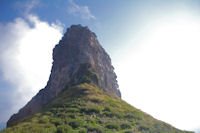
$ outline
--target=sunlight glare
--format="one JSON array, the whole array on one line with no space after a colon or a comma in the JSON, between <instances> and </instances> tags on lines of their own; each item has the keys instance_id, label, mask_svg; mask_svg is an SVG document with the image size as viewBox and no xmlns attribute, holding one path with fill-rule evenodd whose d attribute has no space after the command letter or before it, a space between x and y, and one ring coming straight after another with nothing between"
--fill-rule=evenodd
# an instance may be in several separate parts
<instances>
[{"instance_id":1,"label":"sunlight glare","mask_svg":"<svg viewBox=\"0 0 200 133\"><path fill-rule=\"evenodd\" d=\"M167 17L155 22L144 28L140 38L138 42L134 42L139 46L134 52L129 51L127 56L121 61L116 70L119 78L118 78L123 98L124 99L136 107L160 119L173 125L178 128L185 129L191 129L200 126L200 107L198 106L200 99L199 95L200 93L200 53L200 20L196 18L188 17L173 17L171 18Z\"/></svg>"}]
</instances>

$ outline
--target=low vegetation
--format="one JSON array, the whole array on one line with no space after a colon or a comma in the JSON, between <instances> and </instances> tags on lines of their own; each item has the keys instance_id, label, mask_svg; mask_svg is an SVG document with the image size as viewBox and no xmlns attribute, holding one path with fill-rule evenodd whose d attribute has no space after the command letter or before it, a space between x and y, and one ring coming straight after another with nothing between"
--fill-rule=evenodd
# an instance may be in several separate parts
<instances>
[{"instance_id":1,"label":"low vegetation","mask_svg":"<svg viewBox=\"0 0 200 133\"><path fill-rule=\"evenodd\" d=\"M50 103L44 107L42 111L31 116L23 120L14 126L6 129L2 133L61 133L110 133L131 133L135 132L140 133L185 133L167 124L160 121L156 120L147 114L131 106L122 100L115 96L107 93L97 88L96 86L85 83L73 87L69 88L64 91L55 99Z\"/></svg>"}]
</instances>

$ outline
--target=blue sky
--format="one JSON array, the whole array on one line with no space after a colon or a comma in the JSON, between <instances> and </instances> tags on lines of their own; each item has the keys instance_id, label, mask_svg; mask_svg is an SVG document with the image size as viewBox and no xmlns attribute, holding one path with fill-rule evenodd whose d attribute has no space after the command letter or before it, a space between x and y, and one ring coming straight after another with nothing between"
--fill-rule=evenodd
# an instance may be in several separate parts
<instances>
[{"instance_id":1,"label":"blue sky","mask_svg":"<svg viewBox=\"0 0 200 133\"><path fill-rule=\"evenodd\" d=\"M41 0L1 0L0 3L0 123L5 122L9 119L10 115L16 112L30 100L39 90L45 86L50 72L52 60L52 49L58 42L68 27L73 24L81 24L89 27L92 31L96 33L101 44L110 55L117 74L122 97L127 102L160 120L167 122L178 128L188 130L195 130L200 128L200 118L198 105L200 88L199 82L200 78L200 56L199 51L200 40L198 36L200 32L200 4L198 0L127 0L126 2L121 0L61 0L51 0L47 1Z\"/></svg>"}]
</instances>

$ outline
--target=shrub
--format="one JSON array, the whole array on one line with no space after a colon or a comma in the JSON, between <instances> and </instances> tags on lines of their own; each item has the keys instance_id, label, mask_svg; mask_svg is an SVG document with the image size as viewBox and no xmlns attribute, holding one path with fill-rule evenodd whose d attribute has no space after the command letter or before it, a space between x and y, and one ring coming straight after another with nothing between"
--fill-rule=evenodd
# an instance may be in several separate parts
<instances>
[{"instance_id":1,"label":"shrub","mask_svg":"<svg viewBox=\"0 0 200 133\"><path fill-rule=\"evenodd\" d=\"M122 114L114 112L104 112L104 116L105 114L106 116L111 118L116 117L120 119L121 118L123 118Z\"/></svg>"},{"instance_id":2,"label":"shrub","mask_svg":"<svg viewBox=\"0 0 200 133\"><path fill-rule=\"evenodd\" d=\"M128 131L124 131L124 133L133 133L133 131L129 130Z\"/></svg>"},{"instance_id":3,"label":"shrub","mask_svg":"<svg viewBox=\"0 0 200 133\"><path fill-rule=\"evenodd\" d=\"M96 125L97 121L96 119L90 119L89 121L89 125L90 124L94 126Z\"/></svg>"},{"instance_id":4,"label":"shrub","mask_svg":"<svg viewBox=\"0 0 200 133\"><path fill-rule=\"evenodd\" d=\"M56 126L62 125L64 123L61 119L57 118L53 118L55 119L51 119L50 122L52 123Z\"/></svg>"},{"instance_id":5,"label":"shrub","mask_svg":"<svg viewBox=\"0 0 200 133\"><path fill-rule=\"evenodd\" d=\"M82 129L78 132L81 133L87 133L87 130L86 129Z\"/></svg>"},{"instance_id":6,"label":"shrub","mask_svg":"<svg viewBox=\"0 0 200 133\"><path fill-rule=\"evenodd\" d=\"M127 115L123 118L134 119L134 116L129 114Z\"/></svg>"},{"instance_id":7,"label":"shrub","mask_svg":"<svg viewBox=\"0 0 200 133\"><path fill-rule=\"evenodd\" d=\"M79 109L75 108L67 108L66 107L65 112L76 113L74 112L79 112Z\"/></svg>"},{"instance_id":8,"label":"shrub","mask_svg":"<svg viewBox=\"0 0 200 133\"><path fill-rule=\"evenodd\" d=\"M52 108L50 111L54 114L58 113L57 112L57 109L56 108Z\"/></svg>"},{"instance_id":9,"label":"shrub","mask_svg":"<svg viewBox=\"0 0 200 133\"><path fill-rule=\"evenodd\" d=\"M89 114L94 113L100 113L100 109L98 108L92 108L88 109L88 112Z\"/></svg>"},{"instance_id":10,"label":"shrub","mask_svg":"<svg viewBox=\"0 0 200 133\"><path fill-rule=\"evenodd\" d=\"M77 120L69 122L69 125L74 129L80 127L84 124L83 121L79 120Z\"/></svg>"},{"instance_id":11,"label":"shrub","mask_svg":"<svg viewBox=\"0 0 200 133\"><path fill-rule=\"evenodd\" d=\"M94 113L99 114L101 111L101 109L97 107L91 107L93 108L84 109L86 108L81 109L81 112L84 112L88 114L93 114Z\"/></svg>"},{"instance_id":12,"label":"shrub","mask_svg":"<svg viewBox=\"0 0 200 133\"><path fill-rule=\"evenodd\" d=\"M110 112L112 110L108 107L105 107L104 111L106 111Z\"/></svg>"},{"instance_id":13,"label":"shrub","mask_svg":"<svg viewBox=\"0 0 200 133\"><path fill-rule=\"evenodd\" d=\"M69 132L73 129L68 125L61 125L57 127L57 133L71 133Z\"/></svg>"},{"instance_id":14,"label":"shrub","mask_svg":"<svg viewBox=\"0 0 200 133\"><path fill-rule=\"evenodd\" d=\"M67 114L66 116L66 113L61 112L56 115L61 118L66 118Z\"/></svg>"},{"instance_id":15,"label":"shrub","mask_svg":"<svg viewBox=\"0 0 200 133\"><path fill-rule=\"evenodd\" d=\"M52 113L50 112L46 112L43 114L50 116L52 116Z\"/></svg>"},{"instance_id":16,"label":"shrub","mask_svg":"<svg viewBox=\"0 0 200 133\"><path fill-rule=\"evenodd\" d=\"M104 112L104 113L106 116L111 118L115 116L113 113L109 112Z\"/></svg>"},{"instance_id":17,"label":"shrub","mask_svg":"<svg viewBox=\"0 0 200 133\"><path fill-rule=\"evenodd\" d=\"M89 127L88 130L88 132L94 132L99 133L103 133L103 130L99 127Z\"/></svg>"},{"instance_id":18,"label":"shrub","mask_svg":"<svg viewBox=\"0 0 200 133\"><path fill-rule=\"evenodd\" d=\"M148 130L149 130L149 128L144 126L140 126L139 129L141 131L145 130L143 131Z\"/></svg>"},{"instance_id":19,"label":"shrub","mask_svg":"<svg viewBox=\"0 0 200 133\"><path fill-rule=\"evenodd\" d=\"M121 129L130 129L131 127L131 125L127 123L122 124L120 125Z\"/></svg>"},{"instance_id":20,"label":"shrub","mask_svg":"<svg viewBox=\"0 0 200 133\"><path fill-rule=\"evenodd\" d=\"M133 113L134 118L139 120L143 120L142 119L143 116L141 112L135 111Z\"/></svg>"},{"instance_id":21,"label":"shrub","mask_svg":"<svg viewBox=\"0 0 200 133\"><path fill-rule=\"evenodd\" d=\"M106 127L106 128L110 129L114 129L119 130L120 128L120 126L114 123L109 123L111 124L107 124Z\"/></svg>"},{"instance_id":22,"label":"shrub","mask_svg":"<svg viewBox=\"0 0 200 133\"><path fill-rule=\"evenodd\" d=\"M100 103L103 102L99 99L91 99L91 102L96 103Z\"/></svg>"},{"instance_id":23,"label":"shrub","mask_svg":"<svg viewBox=\"0 0 200 133\"><path fill-rule=\"evenodd\" d=\"M74 114L70 114L67 116L73 119L77 118L76 117L76 115Z\"/></svg>"},{"instance_id":24,"label":"shrub","mask_svg":"<svg viewBox=\"0 0 200 133\"><path fill-rule=\"evenodd\" d=\"M39 113L35 114L36 117L40 117L41 115L41 113Z\"/></svg>"},{"instance_id":25,"label":"shrub","mask_svg":"<svg viewBox=\"0 0 200 133\"><path fill-rule=\"evenodd\" d=\"M49 120L48 116L42 116L39 120L38 122L41 123L48 123L49 121Z\"/></svg>"}]
</instances>

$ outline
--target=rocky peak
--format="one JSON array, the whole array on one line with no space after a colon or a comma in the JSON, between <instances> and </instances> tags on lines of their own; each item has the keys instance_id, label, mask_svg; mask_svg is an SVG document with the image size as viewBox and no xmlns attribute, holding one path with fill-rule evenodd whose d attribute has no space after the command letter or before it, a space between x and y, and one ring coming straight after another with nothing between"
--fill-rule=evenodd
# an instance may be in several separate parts
<instances>
[{"instance_id":1,"label":"rocky peak","mask_svg":"<svg viewBox=\"0 0 200 133\"><path fill-rule=\"evenodd\" d=\"M117 77L114 72L114 68L111 63L111 60L109 56L101 46L98 41L96 35L87 28L89 27L84 27L80 25L73 25L69 28L60 41L55 47L53 51L53 64L49 80L45 88L39 91L36 96L31 99L26 106L21 109L18 113L13 115L8 121L7 126L11 126L16 122L25 117L36 112L58 95L62 90L66 89L71 85L78 84L82 82L88 82L94 84L100 88L108 92L116 95L121 98L121 94L118 88L118 84L116 79ZM89 75L86 78L86 72Z\"/></svg>"},{"instance_id":2,"label":"rocky peak","mask_svg":"<svg viewBox=\"0 0 200 133\"><path fill-rule=\"evenodd\" d=\"M95 33L91 32L88 28L89 27L84 27L80 25L72 25L71 27L67 29L67 31L64 35L62 39L62 41L71 41L69 42L73 44L74 43L76 44L77 41L81 41L79 42L86 41L95 41L91 39L96 39L96 37ZM64 44L66 44L65 42ZM83 42L82 44L84 44Z\"/></svg>"},{"instance_id":3,"label":"rocky peak","mask_svg":"<svg viewBox=\"0 0 200 133\"><path fill-rule=\"evenodd\" d=\"M74 73L78 70L81 64L86 63L90 64L93 69L97 71L97 73L99 81L99 87L103 89L104 88L120 97L120 93L118 89L118 86L116 78L116 74L114 73L114 69L112 65L111 64L111 60L107 53L105 51L101 46L98 41L95 34L88 29L87 27L83 27L80 25L73 25L69 28L68 28L66 33L63 37L61 41L59 43L54 49L53 56L54 61L53 63L52 72L49 80L48 85L51 89L55 89L55 91L59 93L71 79L70 77L72 77Z\"/></svg>"}]
</instances>

